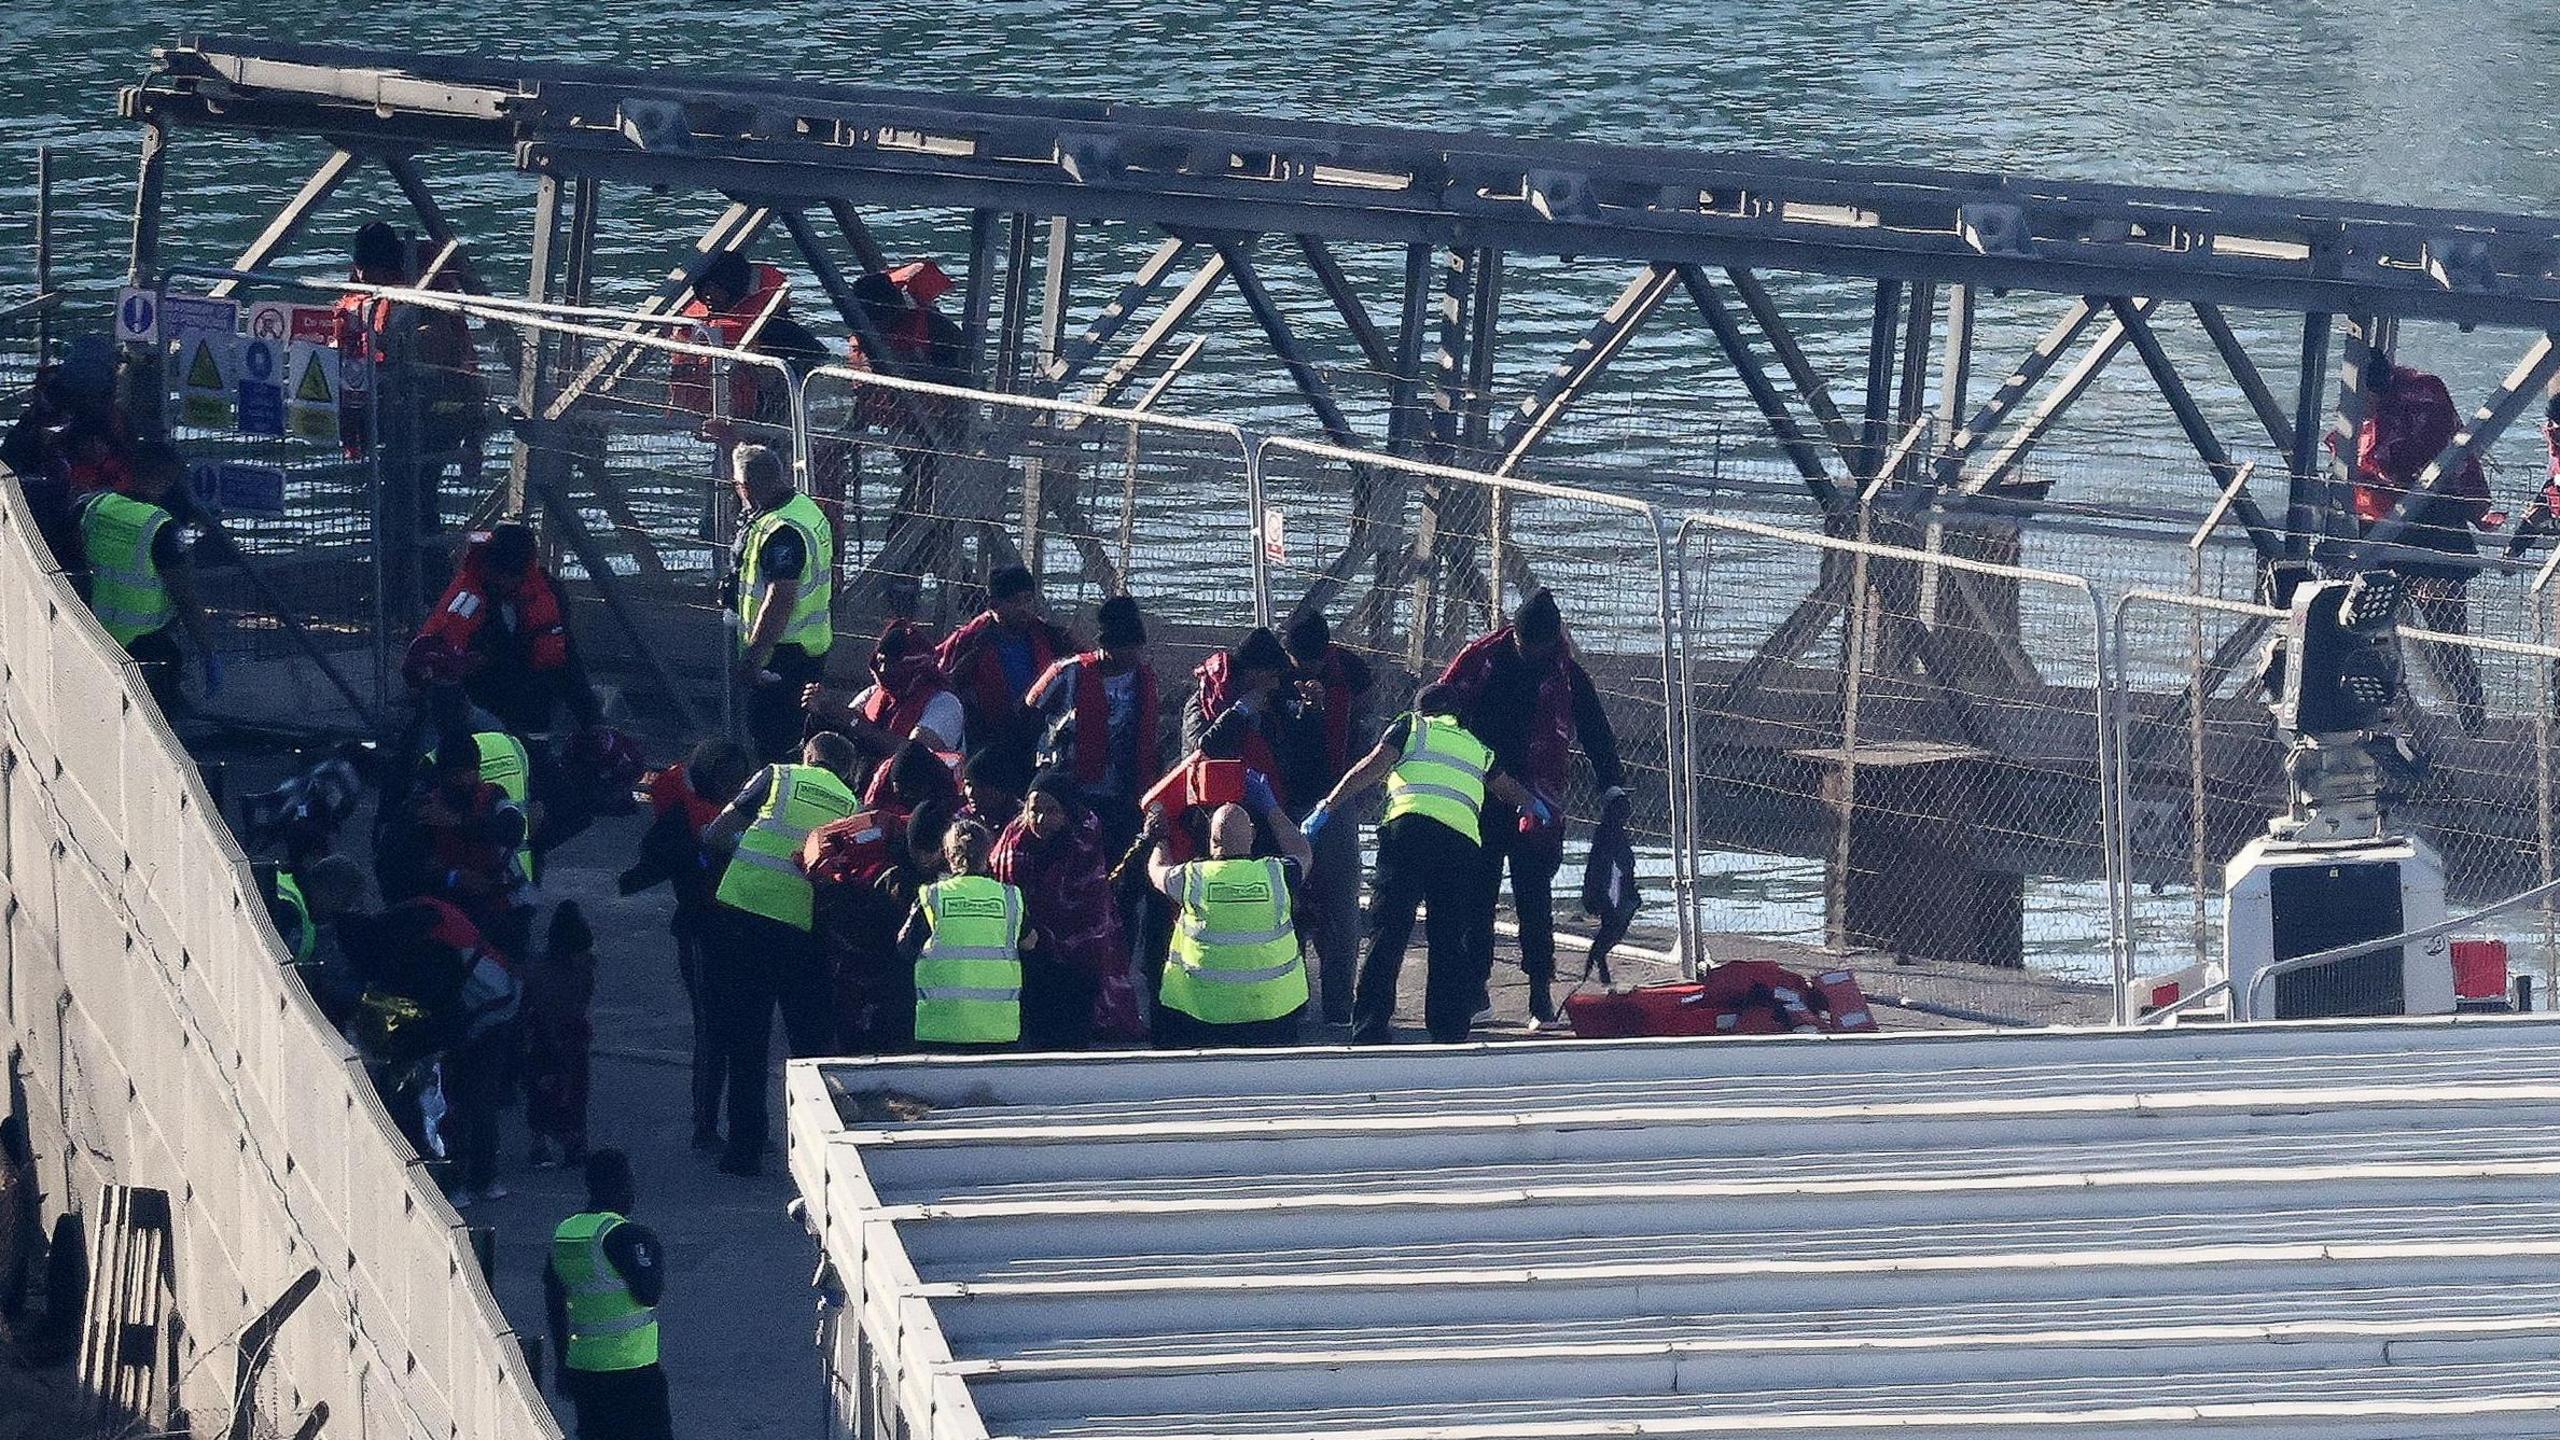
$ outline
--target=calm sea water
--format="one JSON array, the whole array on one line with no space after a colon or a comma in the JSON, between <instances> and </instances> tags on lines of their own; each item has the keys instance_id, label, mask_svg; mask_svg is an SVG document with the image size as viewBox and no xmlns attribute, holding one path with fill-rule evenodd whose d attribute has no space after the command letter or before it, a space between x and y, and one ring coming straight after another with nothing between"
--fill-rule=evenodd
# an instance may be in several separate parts
<instances>
[{"instance_id":1,"label":"calm sea water","mask_svg":"<svg viewBox=\"0 0 2560 1440\"><path fill-rule=\"evenodd\" d=\"M114 89L143 75L151 46L183 33L238 34L656 66L678 74L746 73L1202 105L1298 117L1750 150L1847 161L1944 164L2106 180L2526 211L2549 209L2560 188L2560 14L2545 6L2465 0L1949 4L1899 0L1556 4L1084 3L662 5L621 0L453 0L435 5L13 3L0 16L0 295L24 287L35 147L56 150L56 277L103 323L103 292L120 279L136 132L114 119ZM1748 414L1692 322L1662 319L1560 438L1569 453L1675 463ZM308 145L180 137L171 178L167 260L218 264L236 252L319 154ZM1523 261L1511 268L1499 389L1506 404L1537 380L1627 276L1625 268ZM1230 310L1210 310L1210 348L1167 406L1312 429ZM704 198L612 193L602 239L606 290L629 294L663 274L666 253L716 208ZM522 263L526 186L498 156L434 160L431 177L499 275ZM1864 327L1860 286L1797 280L1780 286L1819 360L1846 386ZM2092 394L2077 443L2091 451L2151 448L2172 432L2129 361ZM1738 927L1803 932L1818 893L1801 867L1740 866L1709 881L1728 890ZM2518 338L2411 328L2403 355L2446 372L2459 396L2485 391L2521 347ZM1374 409L1336 323L1275 265L1273 284L1362 414ZM2051 298L1985 301L1982 368L1996 377L2059 307ZM954 215L876 215L893 253L953 255L965 242ZM387 196L367 182L315 229L310 266L337 269L344 233ZM2200 480L2166 496L2123 474L2093 474L2075 498L2201 508ZM2238 316L2271 369L2284 366L2289 326ZM2203 381L2224 434L2240 444L2251 426L2235 394ZM2094 938L2063 924L2043 936L2052 957L2088 960ZM1394 259L1348 250L1356 274L1384 277ZM2201 378L2207 367L2191 330L2169 338ZM2518 482L2533 469L2522 437L2505 454Z\"/></svg>"}]
</instances>

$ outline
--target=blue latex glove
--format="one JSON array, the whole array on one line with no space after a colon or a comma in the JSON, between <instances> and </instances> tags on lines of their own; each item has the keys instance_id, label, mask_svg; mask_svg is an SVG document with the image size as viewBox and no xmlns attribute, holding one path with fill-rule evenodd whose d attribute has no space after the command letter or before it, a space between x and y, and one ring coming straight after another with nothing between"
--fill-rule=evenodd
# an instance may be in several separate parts
<instances>
[{"instance_id":1,"label":"blue latex glove","mask_svg":"<svg viewBox=\"0 0 2560 1440\"><path fill-rule=\"evenodd\" d=\"M1299 830L1306 839L1312 842L1331 820L1331 811L1320 803L1299 824Z\"/></svg>"},{"instance_id":2,"label":"blue latex glove","mask_svg":"<svg viewBox=\"0 0 2560 1440\"><path fill-rule=\"evenodd\" d=\"M1526 813L1533 820L1536 827L1542 829L1557 822L1558 814L1545 798L1533 792L1530 797L1530 803Z\"/></svg>"}]
</instances>

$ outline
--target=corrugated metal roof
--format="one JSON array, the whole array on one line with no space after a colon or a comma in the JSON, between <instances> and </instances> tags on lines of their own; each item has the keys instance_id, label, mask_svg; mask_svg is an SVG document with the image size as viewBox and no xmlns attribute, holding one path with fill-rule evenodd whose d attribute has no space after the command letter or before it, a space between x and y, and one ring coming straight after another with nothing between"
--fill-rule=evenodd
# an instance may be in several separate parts
<instances>
[{"instance_id":1,"label":"corrugated metal roof","mask_svg":"<svg viewBox=\"0 0 2560 1440\"><path fill-rule=\"evenodd\" d=\"M1482 1437L1963 1434L2395 1437L2560 1435L2560 1027L2537 1019L2029 1034L1501 1045L1444 1049L802 1062L792 1072L792 1165L861 1335L857 1406L931 1437Z\"/></svg>"}]
</instances>

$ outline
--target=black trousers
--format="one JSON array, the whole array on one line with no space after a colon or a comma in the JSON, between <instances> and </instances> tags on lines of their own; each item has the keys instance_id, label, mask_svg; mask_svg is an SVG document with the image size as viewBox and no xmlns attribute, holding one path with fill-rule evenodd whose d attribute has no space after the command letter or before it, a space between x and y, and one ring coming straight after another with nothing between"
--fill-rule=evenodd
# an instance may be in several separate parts
<instances>
[{"instance_id":1,"label":"black trousers","mask_svg":"<svg viewBox=\"0 0 2560 1440\"><path fill-rule=\"evenodd\" d=\"M1303 1006L1283 1016L1256 1022L1214 1023L1201 1020L1168 1006L1159 1005L1154 1012L1151 1041L1157 1049L1208 1049L1276 1047L1297 1044L1305 1011Z\"/></svg>"},{"instance_id":2,"label":"black trousers","mask_svg":"<svg viewBox=\"0 0 2560 1440\"><path fill-rule=\"evenodd\" d=\"M1477 962L1475 907L1485 903L1479 847L1446 825L1420 815L1404 815L1380 825L1369 917L1369 946L1358 977L1353 1006L1355 1043L1386 1043L1391 1039L1398 977L1419 908L1426 910L1427 960L1425 1023L1432 1040L1451 1044L1466 1039L1483 973Z\"/></svg>"},{"instance_id":3,"label":"black trousers","mask_svg":"<svg viewBox=\"0 0 2560 1440\"><path fill-rule=\"evenodd\" d=\"M511 1058L520 1044L518 1023L511 1021L448 1049L442 1061L446 1115L441 1128L461 1189L483 1190L496 1180L499 1118L512 1089Z\"/></svg>"},{"instance_id":4,"label":"black trousers","mask_svg":"<svg viewBox=\"0 0 2560 1440\"><path fill-rule=\"evenodd\" d=\"M793 1057L823 1056L833 1048L833 990L813 934L769 918L721 906L713 915L704 970L706 1007L712 1015L726 1091L728 1122L726 1157L735 1162L756 1162L766 1148L768 1115L767 1085L772 1063L770 1047L774 1013L778 1007Z\"/></svg>"},{"instance_id":5,"label":"black trousers","mask_svg":"<svg viewBox=\"0 0 2560 1440\"><path fill-rule=\"evenodd\" d=\"M805 726L801 697L804 687L823 678L823 661L793 644L776 645L766 669L781 677L777 683L753 684L746 687L745 722L751 748L762 763L786 763L796 758Z\"/></svg>"},{"instance_id":6,"label":"black trousers","mask_svg":"<svg viewBox=\"0 0 2560 1440\"><path fill-rule=\"evenodd\" d=\"M677 962L692 1016L691 1110L696 1135L718 1131L726 1070L707 988L707 943L698 929L675 936Z\"/></svg>"},{"instance_id":7,"label":"black trousers","mask_svg":"<svg viewBox=\"0 0 2560 1440\"><path fill-rule=\"evenodd\" d=\"M564 1388L576 1409L576 1434L579 1440L671 1440L672 1432L667 1383L661 1365L653 1364L628 1370L606 1371L563 1370Z\"/></svg>"},{"instance_id":8,"label":"black trousers","mask_svg":"<svg viewBox=\"0 0 2560 1440\"><path fill-rule=\"evenodd\" d=\"M124 647L135 662L148 689L164 718L175 718L185 709L182 682L182 654L176 640L174 627L165 627L136 637Z\"/></svg>"},{"instance_id":9,"label":"black trousers","mask_svg":"<svg viewBox=\"0 0 2560 1440\"><path fill-rule=\"evenodd\" d=\"M1519 833L1517 811L1488 800L1481 815L1483 862L1477 908L1480 983L1490 978L1493 956L1493 925L1506 862L1510 873L1515 916L1519 925L1522 969L1536 987L1551 983L1555 968L1553 881L1562 863L1562 825L1546 826L1533 836Z\"/></svg>"}]
</instances>

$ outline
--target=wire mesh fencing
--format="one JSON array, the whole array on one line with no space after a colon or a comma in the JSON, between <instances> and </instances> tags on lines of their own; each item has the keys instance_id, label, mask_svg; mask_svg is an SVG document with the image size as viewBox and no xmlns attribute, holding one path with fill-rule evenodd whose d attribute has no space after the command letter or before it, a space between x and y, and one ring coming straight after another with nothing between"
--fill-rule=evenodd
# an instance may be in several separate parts
<instances>
[{"instance_id":1,"label":"wire mesh fencing","mask_svg":"<svg viewBox=\"0 0 2560 1440\"><path fill-rule=\"evenodd\" d=\"M2103 1020L2112 968L2112 872L2100 733L2107 674L2093 593L2079 577L2018 567L2014 523L1916 522L1879 510L1815 535L1710 514L1683 517L1678 558L1699 927L1708 943L1875 955L1892 973L1870 976L1870 994L1922 1014L2039 1023Z\"/></svg>"},{"instance_id":2,"label":"wire mesh fencing","mask_svg":"<svg viewBox=\"0 0 2560 1440\"><path fill-rule=\"evenodd\" d=\"M1072 624L1112 595L1132 595L1147 618L1159 673L1176 674L1255 623L1252 484L1243 434L1231 426L936 385L830 366L808 377L809 448L816 491L840 504L850 580L839 608L840 624L868 636L893 615L947 628L981 609L986 581L997 567L1022 563L1036 576L1052 614Z\"/></svg>"},{"instance_id":3,"label":"wire mesh fencing","mask_svg":"<svg viewBox=\"0 0 2560 1440\"><path fill-rule=\"evenodd\" d=\"M1391 714L1473 642L1505 625L1515 604L1541 587L1554 595L1573 649L1604 710L1630 802L1629 837L1650 903L1638 918L1657 943L1679 945L1684 920L1675 897L1686 875L1672 667L1677 651L1667 540L1654 507L1618 496L1512 479L1272 436L1259 445L1260 560L1275 617L1324 612L1336 641L1364 653L1383 678L1379 713ZM1567 867L1580 860L1604 798L1589 762L1593 736L1584 732L1561 802L1569 820Z\"/></svg>"},{"instance_id":4,"label":"wire mesh fencing","mask_svg":"<svg viewBox=\"0 0 2560 1440\"><path fill-rule=\"evenodd\" d=\"M2286 753L2258 678L2267 646L2283 629L2283 611L2210 597L2135 591L2116 604L2118 803L2127 882L2123 917L2126 978L2146 980L2215 958L2222 951L2224 867L2287 806ZM2405 613L2398 640L2403 681L2399 723L2423 763L2415 781L2386 797L2393 819L2434 847L2445 868L2447 905L2454 911L2476 908L2555 878L2551 741L2553 649L2547 645L2430 631ZM2549 979L2554 969L2548 906L2485 918L2476 934L2506 941L2512 957Z\"/></svg>"},{"instance_id":5,"label":"wire mesh fencing","mask_svg":"<svg viewBox=\"0 0 2560 1440\"><path fill-rule=\"evenodd\" d=\"M63 297L57 292L0 306L0 427L14 421L39 369L52 358L49 352L61 328L58 316Z\"/></svg>"}]
</instances>

